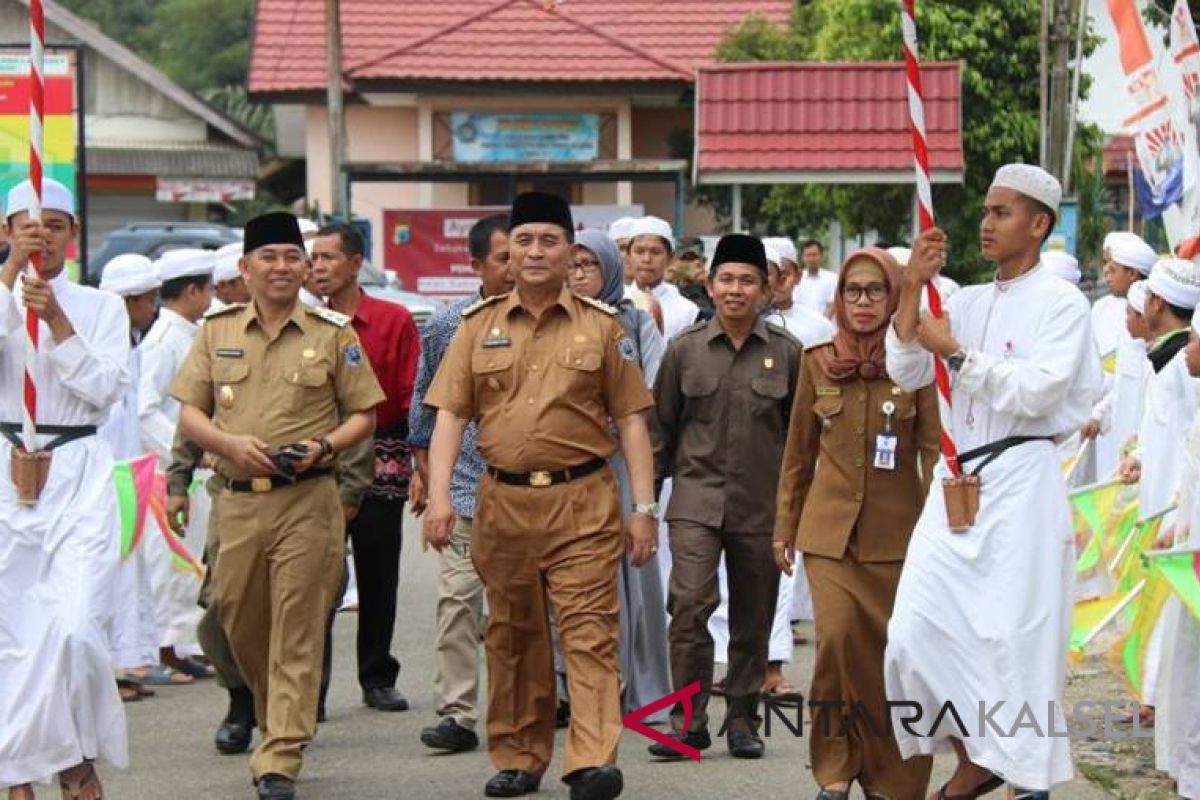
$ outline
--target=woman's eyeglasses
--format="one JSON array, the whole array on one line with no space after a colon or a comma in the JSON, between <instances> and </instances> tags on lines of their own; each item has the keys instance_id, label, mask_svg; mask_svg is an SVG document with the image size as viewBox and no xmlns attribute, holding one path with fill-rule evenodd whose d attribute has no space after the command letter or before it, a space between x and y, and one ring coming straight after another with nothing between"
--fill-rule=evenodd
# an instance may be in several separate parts
<instances>
[{"instance_id":1,"label":"woman's eyeglasses","mask_svg":"<svg viewBox=\"0 0 1200 800\"><path fill-rule=\"evenodd\" d=\"M570 265L569 272L581 272L586 276L595 275L601 271L601 264L597 260L582 258L576 260Z\"/></svg>"},{"instance_id":2,"label":"woman's eyeglasses","mask_svg":"<svg viewBox=\"0 0 1200 800\"><path fill-rule=\"evenodd\" d=\"M886 299L888 295L888 289L885 284L877 283L864 286L853 284L846 284L842 290L842 296L846 302L853 304L858 302L865 293L869 301L876 302Z\"/></svg>"}]
</instances>

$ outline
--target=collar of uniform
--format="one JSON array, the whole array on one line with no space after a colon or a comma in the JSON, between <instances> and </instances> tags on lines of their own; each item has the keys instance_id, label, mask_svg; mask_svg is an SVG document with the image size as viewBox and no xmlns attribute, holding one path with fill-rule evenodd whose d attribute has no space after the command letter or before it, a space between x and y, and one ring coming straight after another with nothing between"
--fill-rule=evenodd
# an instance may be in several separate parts
<instances>
[{"instance_id":1,"label":"collar of uniform","mask_svg":"<svg viewBox=\"0 0 1200 800\"><path fill-rule=\"evenodd\" d=\"M306 307L297 297L287 321L295 324L302 332L306 327ZM240 323L243 330L247 329L252 322L258 322L257 305L252 299L241 312Z\"/></svg>"},{"instance_id":2,"label":"collar of uniform","mask_svg":"<svg viewBox=\"0 0 1200 800\"><path fill-rule=\"evenodd\" d=\"M576 317L575 297L565 283L561 289L555 304L564 309L573 322ZM524 311L525 309L520 299L519 290L513 289L505 300L500 310L503 317L507 319L515 309L520 308Z\"/></svg>"},{"instance_id":3,"label":"collar of uniform","mask_svg":"<svg viewBox=\"0 0 1200 800\"><path fill-rule=\"evenodd\" d=\"M725 329L721 323L718 315L715 314L708 320L706 332L706 342L710 343L715 339L722 336L727 336ZM765 342L769 341L769 335L764 317L761 314L756 320L754 325L751 330L751 334L757 336Z\"/></svg>"}]
</instances>

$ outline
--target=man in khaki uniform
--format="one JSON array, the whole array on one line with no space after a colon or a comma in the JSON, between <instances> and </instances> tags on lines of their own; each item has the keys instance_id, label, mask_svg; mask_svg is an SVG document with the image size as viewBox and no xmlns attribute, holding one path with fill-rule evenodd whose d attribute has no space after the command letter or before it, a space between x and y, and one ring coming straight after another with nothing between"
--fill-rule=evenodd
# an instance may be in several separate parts
<instances>
[{"instance_id":1,"label":"man in khaki uniform","mask_svg":"<svg viewBox=\"0 0 1200 800\"><path fill-rule=\"evenodd\" d=\"M426 540L439 550L450 542L456 518L450 495L451 474L468 420L477 421L479 450L489 467L480 483L471 544L474 563L486 587L491 612L487 634L489 705L487 725L489 752L499 771L484 787L487 797L517 797L537 790L552 753L557 704L546 610L553 602L564 651L573 713L567 737L564 777L573 800L610 800L621 793L624 779L614 764L622 728L617 657L618 614L617 575L622 549L617 480L604 460L618 449L609 425L615 423L630 472L635 503L629 539L635 564L646 564L655 550L657 508L653 499L652 458L644 412L652 403L636 359L636 350L609 306L574 296L564 287L573 229L569 207L559 198L531 192L516 198L510 218L510 268L517 290L490 298L468 308L424 402L439 409L429 454L430 498L425 525Z\"/></svg>"},{"instance_id":2,"label":"man in khaki uniform","mask_svg":"<svg viewBox=\"0 0 1200 800\"><path fill-rule=\"evenodd\" d=\"M326 615L338 582L344 550L344 523L331 458L372 434L375 406L385 398L346 318L331 311L306 307L297 301L307 262L297 221L291 214L272 212L248 223L241 269L254 300L249 304L232 306L209 317L170 391L183 405L180 423L185 436L211 455L224 487L213 504L220 524L214 591L219 616L236 660L253 693L263 739L250 761L260 799L291 800L303 750L314 734Z\"/></svg>"}]
</instances>

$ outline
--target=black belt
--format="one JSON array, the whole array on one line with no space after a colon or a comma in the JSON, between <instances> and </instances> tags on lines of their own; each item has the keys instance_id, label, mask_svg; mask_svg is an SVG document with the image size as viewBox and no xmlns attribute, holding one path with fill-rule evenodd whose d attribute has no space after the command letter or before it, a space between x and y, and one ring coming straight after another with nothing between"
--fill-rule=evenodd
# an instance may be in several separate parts
<instances>
[{"instance_id":1,"label":"black belt","mask_svg":"<svg viewBox=\"0 0 1200 800\"><path fill-rule=\"evenodd\" d=\"M93 425L70 426L58 425L45 425L39 424L34 427L38 435L48 435L56 437L44 446L42 450L52 450L73 441L95 435L97 431L97 426ZM22 423L1 422L0 427L0 433L16 448L23 449L24 445L19 436L23 429Z\"/></svg>"},{"instance_id":2,"label":"black belt","mask_svg":"<svg viewBox=\"0 0 1200 800\"><path fill-rule=\"evenodd\" d=\"M299 473L293 479L278 475L258 477L247 480L235 480L225 479L225 488L234 492L242 492L265 493L277 488L293 485L298 482L333 475L333 470L329 468L312 469Z\"/></svg>"},{"instance_id":3,"label":"black belt","mask_svg":"<svg viewBox=\"0 0 1200 800\"><path fill-rule=\"evenodd\" d=\"M541 470L524 473L508 472L489 467L487 472L499 482L511 485L543 488L566 482L592 474L606 465L606 459L596 458L583 464L560 470Z\"/></svg>"},{"instance_id":4,"label":"black belt","mask_svg":"<svg viewBox=\"0 0 1200 800\"><path fill-rule=\"evenodd\" d=\"M977 475L987 466L1009 449L1027 443L1037 441L1053 441L1053 437L1047 436L1010 436L968 451L959 455L958 462L965 469L967 463L982 458L984 459L975 470L968 474Z\"/></svg>"}]
</instances>

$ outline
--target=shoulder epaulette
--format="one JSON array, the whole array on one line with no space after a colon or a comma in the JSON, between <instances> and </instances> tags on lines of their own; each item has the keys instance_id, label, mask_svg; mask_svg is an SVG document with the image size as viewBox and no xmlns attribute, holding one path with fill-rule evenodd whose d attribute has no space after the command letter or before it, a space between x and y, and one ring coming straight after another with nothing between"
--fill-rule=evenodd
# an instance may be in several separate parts
<instances>
[{"instance_id":1,"label":"shoulder epaulette","mask_svg":"<svg viewBox=\"0 0 1200 800\"><path fill-rule=\"evenodd\" d=\"M206 312L204 316L205 319L217 317L235 311L240 311L246 307L246 303L232 303L217 309Z\"/></svg>"},{"instance_id":2,"label":"shoulder epaulette","mask_svg":"<svg viewBox=\"0 0 1200 800\"><path fill-rule=\"evenodd\" d=\"M765 321L764 323L769 332L781 335L786 335L790 336L786 328L770 321Z\"/></svg>"},{"instance_id":3,"label":"shoulder epaulette","mask_svg":"<svg viewBox=\"0 0 1200 800\"><path fill-rule=\"evenodd\" d=\"M495 302L508 297L509 293L503 293L484 298L468 306L461 311L461 317L466 318L472 315L481 309Z\"/></svg>"},{"instance_id":4,"label":"shoulder epaulette","mask_svg":"<svg viewBox=\"0 0 1200 800\"><path fill-rule=\"evenodd\" d=\"M620 312L617 308L599 300L584 296L576 295L576 299L610 316L615 316Z\"/></svg>"},{"instance_id":5,"label":"shoulder epaulette","mask_svg":"<svg viewBox=\"0 0 1200 800\"><path fill-rule=\"evenodd\" d=\"M693 333L704 330L708 327L708 320L693 323L690 325L680 330L677 336L680 336Z\"/></svg>"},{"instance_id":6,"label":"shoulder epaulette","mask_svg":"<svg viewBox=\"0 0 1200 800\"><path fill-rule=\"evenodd\" d=\"M349 324L351 318L346 315L324 307L305 306L306 310L310 313L338 327L344 327Z\"/></svg>"}]
</instances>

